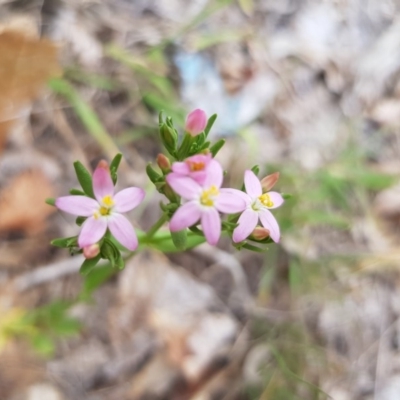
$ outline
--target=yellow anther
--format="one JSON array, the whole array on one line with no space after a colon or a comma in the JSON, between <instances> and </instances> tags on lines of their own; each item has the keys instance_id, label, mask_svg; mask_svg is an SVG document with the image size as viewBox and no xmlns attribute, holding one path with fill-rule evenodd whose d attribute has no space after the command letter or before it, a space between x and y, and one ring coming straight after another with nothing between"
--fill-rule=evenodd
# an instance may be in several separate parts
<instances>
[{"instance_id":1,"label":"yellow anther","mask_svg":"<svg viewBox=\"0 0 400 400\"><path fill-rule=\"evenodd\" d=\"M96 221L99 217L99 213L97 212L96 211L93 215L94 219L96 219Z\"/></svg>"},{"instance_id":2,"label":"yellow anther","mask_svg":"<svg viewBox=\"0 0 400 400\"><path fill-rule=\"evenodd\" d=\"M106 207L100 207L100 210L99 211L102 216L105 216L110 214L110 209Z\"/></svg>"},{"instance_id":3,"label":"yellow anther","mask_svg":"<svg viewBox=\"0 0 400 400\"><path fill-rule=\"evenodd\" d=\"M219 191L217 187L213 185L208 189L203 191L201 195L200 200L201 204L205 206L213 206L214 204L215 197L219 194Z\"/></svg>"},{"instance_id":4,"label":"yellow anther","mask_svg":"<svg viewBox=\"0 0 400 400\"><path fill-rule=\"evenodd\" d=\"M258 197L258 198L262 205L263 205L270 208L271 207L275 206L274 205L273 201L271 199L270 195L267 193L265 193Z\"/></svg>"},{"instance_id":5,"label":"yellow anther","mask_svg":"<svg viewBox=\"0 0 400 400\"><path fill-rule=\"evenodd\" d=\"M102 200L103 205L106 207L110 207L114 205L114 202L111 196L110 195L106 195L108 196L105 196Z\"/></svg>"}]
</instances>

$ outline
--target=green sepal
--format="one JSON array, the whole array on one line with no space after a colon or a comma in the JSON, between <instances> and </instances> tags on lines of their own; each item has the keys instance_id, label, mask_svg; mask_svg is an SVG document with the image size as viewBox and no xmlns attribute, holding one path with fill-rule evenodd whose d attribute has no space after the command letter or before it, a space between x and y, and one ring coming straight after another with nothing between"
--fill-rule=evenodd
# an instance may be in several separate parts
<instances>
[{"instance_id":1,"label":"green sepal","mask_svg":"<svg viewBox=\"0 0 400 400\"><path fill-rule=\"evenodd\" d=\"M45 200L46 204L47 204L51 206L55 206L55 201L57 201L53 198L48 198Z\"/></svg>"},{"instance_id":2,"label":"green sepal","mask_svg":"<svg viewBox=\"0 0 400 400\"><path fill-rule=\"evenodd\" d=\"M75 237L62 238L58 238L54 239L49 243L54 246L64 248L73 247L78 245L77 240L77 236L73 236Z\"/></svg>"},{"instance_id":3,"label":"green sepal","mask_svg":"<svg viewBox=\"0 0 400 400\"><path fill-rule=\"evenodd\" d=\"M203 230L202 232L197 226L194 225L188 228L188 229L197 235L204 236Z\"/></svg>"},{"instance_id":4,"label":"green sepal","mask_svg":"<svg viewBox=\"0 0 400 400\"><path fill-rule=\"evenodd\" d=\"M96 257L89 259L85 259L80 268L80 274L85 276L89 274L95 267L100 260L101 259L101 255L99 253Z\"/></svg>"},{"instance_id":5,"label":"green sepal","mask_svg":"<svg viewBox=\"0 0 400 400\"><path fill-rule=\"evenodd\" d=\"M84 217L80 216L76 218L75 223L79 226L80 226L86 221L87 217Z\"/></svg>"},{"instance_id":6,"label":"green sepal","mask_svg":"<svg viewBox=\"0 0 400 400\"><path fill-rule=\"evenodd\" d=\"M76 189L70 189L69 193L72 195L81 195L85 196L85 194L82 190Z\"/></svg>"},{"instance_id":7,"label":"green sepal","mask_svg":"<svg viewBox=\"0 0 400 400\"><path fill-rule=\"evenodd\" d=\"M252 167L251 170L252 171L253 171L256 176L259 174L259 167L260 166L256 165Z\"/></svg>"},{"instance_id":8,"label":"green sepal","mask_svg":"<svg viewBox=\"0 0 400 400\"><path fill-rule=\"evenodd\" d=\"M224 145L225 144L225 140L224 139L220 139L220 140L216 142L213 146L211 146L209 150L213 157L217 156L216 155L219 151Z\"/></svg>"},{"instance_id":9,"label":"green sepal","mask_svg":"<svg viewBox=\"0 0 400 400\"><path fill-rule=\"evenodd\" d=\"M176 210L179 206L178 204L174 203L165 204L161 202L160 203L160 208L164 211L169 213L173 212L172 213L176 211Z\"/></svg>"},{"instance_id":10,"label":"green sepal","mask_svg":"<svg viewBox=\"0 0 400 400\"><path fill-rule=\"evenodd\" d=\"M162 179L162 175L160 175L152 166L150 162L146 167L146 172L148 176L152 183L155 183Z\"/></svg>"},{"instance_id":11,"label":"green sepal","mask_svg":"<svg viewBox=\"0 0 400 400\"><path fill-rule=\"evenodd\" d=\"M95 198L93 190L92 177L90 173L89 172L80 161L77 161L73 163L77 177L78 180L81 185L83 190L86 195L92 198Z\"/></svg>"},{"instance_id":12,"label":"green sepal","mask_svg":"<svg viewBox=\"0 0 400 400\"><path fill-rule=\"evenodd\" d=\"M184 250L186 249L187 241L187 230L185 229L182 230L177 232L171 232L171 238L174 244L178 250Z\"/></svg>"},{"instance_id":13,"label":"green sepal","mask_svg":"<svg viewBox=\"0 0 400 400\"><path fill-rule=\"evenodd\" d=\"M120 270L123 270L125 267L125 262L122 256L121 255L120 253L119 256L116 260L116 268Z\"/></svg>"},{"instance_id":14,"label":"green sepal","mask_svg":"<svg viewBox=\"0 0 400 400\"><path fill-rule=\"evenodd\" d=\"M121 257L120 252L116 246L115 245L110 239L104 237L104 241L102 246L101 247L101 257L110 261L111 266L114 268L117 266L117 262L119 257Z\"/></svg>"},{"instance_id":15,"label":"green sepal","mask_svg":"<svg viewBox=\"0 0 400 400\"><path fill-rule=\"evenodd\" d=\"M121 153L117 153L111 162L110 167L110 172L114 185L116 184L117 180L117 174L118 168L122 159L122 155Z\"/></svg>"},{"instance_id":16,"label":"green sepal","mask_svg":"<svg viewBox=\"0 0 400 400\"><path fill-rule=\"evenodd\" d=\"M207 124L204 131L205 136L207 137L214 123L217 118L217 114L213 114L208 120Z\"/></svg>"}]
</instances>

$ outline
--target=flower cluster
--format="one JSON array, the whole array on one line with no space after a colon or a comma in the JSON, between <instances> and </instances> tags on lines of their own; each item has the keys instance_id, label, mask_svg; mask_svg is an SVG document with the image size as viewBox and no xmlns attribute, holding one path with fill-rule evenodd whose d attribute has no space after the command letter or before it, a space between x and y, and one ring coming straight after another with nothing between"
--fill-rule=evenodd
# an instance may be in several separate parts
<instances>
[{"instance_id":1,"label":"flower cluster","mask_svg":"<svg viewBox=\"0 0 400 400\"><path fill-rule=\"evenodd\" d=\"M191 247L205 240L213 246L217 243L223 231L230 237L237 248L242 247L257 251L261 249L247 242L266 243L272 240L278 242L280 238L279 225L270 210L279 207L284 201L282 195L270 190L278 180L280 174L276 173L259 180L256 175L258 166L244 172L244 190L223 187L223 169L215 157L224 144L223 138L212 145L207 139L216 115L211 116L208 120L204 111L197 109L187 116L184 137L181 141L170 117L163 120L161 113L159 122L160 138L168 154L159 154L157 158L158 171L150 163L145 170L159 192L165 195L170 203L160 203L163 214L160 219L146 234L142 233L142 243L166 251L171 248L166 241L172 241L176 249L181 250ZM80 270L84 273L89 272L101 258L106 259L114 266L123 269L124 263L121 253L122 249L133 251L137 249L139 242L136 233L128 219L122 215L138 206L146 196L144 190L136 187L127 188L116 193L114 188L117 181L117 170L122 157L119 153L109 165L106 161L100 161L92 176L79 161L73 164L83 190L72 189L69 196L64 196L57 199L49 199L49 203L63 211L77 216L77 224L82 227L79 235L71 238L56 239L52 243L57 246L69 248L72 253L79 252L83 253L86 259ZM164 223L169 221L170 235L168 237L158 232ZM221 218L221 214L227 214L228 218ZM192 241L187 243L189 235Z\"/></svg>"},{"instance_id":2,"label":"flower cluster","mask_svg":"<svg viewBox=\"0 0 400 400\"><path fill-rule=\"evenodd\" d=\"M270 238L277 243L280 238L280 231L278 223L270 210L279 207L285 199L279 193L269 191L277 181L280 174L276 173L266 177L260 182L252 170L246 171L244 177L245 192L231 188L221 188L223 181L223 171L221 165L214 157L222 146L221 141L212 146L206 141L208 133L216 116L212 116L208 122L203 110L194 110L187 118L185 128L186 134L179 148L169 146L175 141L167 137L165 133L170 132L170 137L174 137L174 129L171 120L160 121L161 138L173 161L172 163L163 153L159 155L157 161L163 175L154 177L154 170L148 171L150 177L159 189L163 193L170 199L170 220L169 227L172 233L185 231L187 227L197 232L196 226L200 223L204 236L209 244L216 245L223 229L231 236L234 243L239 244L248 238L260 242ZM228 221L221 221L221 213L230 215ZM259 219L262 227L258 226ZM179 204L182 199L184 204ZM170 190L174 190L172 196Z\"/></svg>"}]
</instances>

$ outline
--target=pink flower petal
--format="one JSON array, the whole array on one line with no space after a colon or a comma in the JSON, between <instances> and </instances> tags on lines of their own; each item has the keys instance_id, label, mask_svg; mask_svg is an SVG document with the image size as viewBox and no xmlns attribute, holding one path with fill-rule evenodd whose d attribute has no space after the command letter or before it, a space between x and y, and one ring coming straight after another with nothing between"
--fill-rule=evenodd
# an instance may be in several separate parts
<instances>
[{"instance_id":1,"label":"pink flower petal","mask_svg":"<svg viewBox=\"0 0 400 400\"><path fill-rule=\"evenodd\" d=\"M220 188L222 184L223 178L223 170L221 166L218 161L212 159L209 164L207 168L207 176L202 186L206 188L208 188L212 186L217 186L215 187Z\"/></svg>"},{"instance_id":2,"label":"pink flower petal","mask_svg":"<svg viewBox=\"0 0 400 400\"><path fill-rule=\"evenodd\" d=\"M219 211L226 214L232 214L237 213L243 211L246 207L246 202L242 196L240 191L235 189L231 189L227 192L221 189L219 195L215 201L215 208Z\"/></svg>"},{"instance_id":3,"label":"pink flower petal","mask_svg":"<svg viewBox=\"0 0 400 400\"><path fill-rule=\"evenodd\" d=\"M250 208L244 211L240 217L238 221L238 225L233 232L233 241L236 243L240 242L244 240L252 233L256 226L258 221L258 213Z\"/></svg>"},{"instance_id":4,"label":"pink flower petal","mask_svg":"<svg viewBox=\"0 0 400 400\"><path fill-rule=\"evenodd\" d=\"M252 198L246 193L240 190L228 188L222 188L221 190L220 188L220 193L222 193L233 194L233 195L241 197L246 204L246 206L250 205L252 202Z\"/></svg>"},{"instance_id":5,"label":"pink flower petal","mask_svg":"<svg viewBox=\"0 0 400 400\"><path fill-rule=\"evenodd\" d=\"M118 212L126 212L131 210L138 206L143 200L145 196L144 190L139 188L134 187L130 187L123 190L119 192L114 196L115 210Z\"/></svg>"},{"instance_id":6,"label":"pink flower petal","mask_svg":"<svg viewBox=\"0 0 400 400\"><path fill-rule=\"evenodd\" d=\"M202 213L201 222L202 228L206 239L208 243L212 245L216 245L220 237L221 233L221 221L220 216L218 212L215 208L210 208Z\"/></svg>"},{"instance_id":7,"label":"pink flower petal","mask_svg":"<svg viewBox=\"0 0 400 400\"><path fill-rule=\"evenodd\" d=\"M275 218L272 213L268 210L267 209L263 209L259 211L259 215L261 222L264 227L270 231L270 236L274 242L278 243L280 239L280 229L278 224Z\"/></svg>"},{"instance_id":8,"label":"pink flower petal","mask_svg":"<svg viewBox=\"0 0 400 400\"><path fill-rule=\"evenodd\" d=\"M172 171L175 173L182 175L188 175L190 171L189 166L184 162L174 162L172 165Z\"/></svg>"},{"instance_id":9,"label":"pink flower petal","mask_svg":"<svg viewBox=\"0 0 400 400\"><path fill-rule=\"evenodd\" d=\"M198 197L201 192L201 186L192 179L175 173L171 173L167 175L166 179L168 183L175 192L183 198L188 200L192 200Z\"/></svg>"},{"instance_id":10,"label":"pink flower petal","mask_svg":"<svg viewBox=\"0 0 400 400\"><path fill-rule=\"evenodd\" d=\"M276 192L268 192L268 194L270 197L270 198L274 205L271 207L267 207L271 209L272 209L280 207L283 204L284 200L281 194Z\"/></svg>"},{"instance_id":11,"label":"pink flower petal","mask_svg":"<svg viewBox=\"0 0 400 400\"><path fill-rule=\"evenodd\" d=\"M98 242L104 235L106 231L107 227L107 219L102 217L96 218L90 217L82 224L82 229L79 235L78 240L78 244L80 248L83 248L94 244Z\"/></svg>"},{"instance_id":12,"label":"pink flower petal","mask_svg":"<svg viewBox=\"0 0 400 400\"><path fill-rule=\"evenodd\" d=\"M207 176L207 172L204 170L200 171L195 171L190 173L189 176L194 180L200 185L203 186L206 178Z\"/></svg>"},{"instance_id":13,"label":"pink flower petal","mask_svg":"<svg viewBox=\"0 0 400 400\"><path fill-rule=\"evenodd\" d=\"M100 207L96 200L90 198L85 196L65 196L57 198L55 203L56 207L63 211L74 215L87 217L92 216L95 211Z\"/></svg>"},{"instance_id":14,"label":"pink flower petal","mask_svg":"<svg viewBox=\"0 0 400 400\"><path fill-rule=\"evenodd\" d=\"M244 182L246 190L246 191L253 199L260 196L262 193L262 189L261 184L259 180L252 170L246 170L245 173L244 178Z\"/></svg>"},{"instance_id":15,"label":"pink flower petal","mask_svg":"<svg viewBox=\"0 0 400 400\"><path fill-rule=\"evenodd\" d=\"M108 166L106 166L100 162L98 167L95 170L93 176L93 189L96 199L100 202L106 195L113 196L114 190L114 185L110 173Z\"/></svg>"},{"instance_id":16,"label":"pink flower petal","mask_svg":"<svg viewBox=\"0 0 400 400\"><path fill-rule=\"evenodd\" d=\"M191 201L183 205L175 211L175 212L169 223L169 227L172 232L176 232L193 225L200 220L201 212L199 204L195 201Z\"/></svg>"},{"instance_id":17,"label":"pink flower petal","mask_svg":"<svg viewBox=\"0 0 400 400\"><path fill-rule=\"evenodd\" d=\"M138 240L135 232L133 227L129 221L122 215L117 213L113 213L109 219L108 224L109 229L111 233L119 243L120 243L129 250L133 251L137 248L138 244Z\"/></svg>"}]
</instances>

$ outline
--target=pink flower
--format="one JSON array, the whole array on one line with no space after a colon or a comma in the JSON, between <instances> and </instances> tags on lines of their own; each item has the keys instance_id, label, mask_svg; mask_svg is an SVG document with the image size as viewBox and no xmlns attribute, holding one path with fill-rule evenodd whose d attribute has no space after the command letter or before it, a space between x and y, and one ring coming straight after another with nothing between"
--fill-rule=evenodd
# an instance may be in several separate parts
<instances>
[{"instance_id":1,"label":"pink flower","mask_svg":"<svg viewBox=\"0 0 400 400\"><path fill-rule=\"evenodd\" d=\"M280 236L280 231L279 226L274 216L269 210L279 207L284 201L283 197L278 192L272 192L262 193L262 187L260 182L256 176L251 170L246 170L244 178L245 188L247 193L242 192L242 197L246 202L247 207L238 220L238 224L233 233L233 241L236 243L240 242L247 238L253 231L256 228L259 218L264 228L268 229L270 236L274 242L279 242Z\"/></svg>"},{"instance_id":2,"label":"pink flower","mask_svg":"<svg viewBox=\"0 0 400 400\"><path fill-rule=\"evenodd\" d=\"M134 187L127 188L114 195L114 186L107 163L105 161L101 161L95 170L93 176L93 189L96 200L85 196L71 196L59 197L56 201L55 205L61 210L74 215L88 217L83 224L78 239L78 244L81 249L92 245L98 242L104 235L108 227L113 236L124 246L131 251L135 250L138 246L138 242L136 234L130 222L120 213L130 211L141 203L146 193L142 189Z\"/></svg>"},{"instance_id":3,"label":"pink flower","mask_svg":"<svg viewBox=\"0 0 400 400\"><path fill-rule=\"evenodd\" d=\"M243 211L246 207L246 203L243 199L239 190L231 189L220 189L223 178L223 172L220 164L213 159L210 163L205 180L202 186L198 183L189 177L172 172L166 178L168 183L176 193L188 201L184 204L174 213L169 226L172 232L179 231L195 224L200 221L205 236L208 243L214 245L218 242L221 232L221 221L219 212L228 214L232 214Z\"/></svg>"},{"instance_id":4,"label":"pink flower","mask_svg":"<svg viewBox=\"0 0 400 400\"><path fill-rule=\"evenodd\" d=\"M192 136L196 136L202 132L203 132L207 124L207 117L204 111L200 109L197 109L193 111L187 116L185 127L185 131L191 135Z\"/></svg>"},{"instance_id":5,"label":"pink flower","mask_svg":"<svg viewBox=\"0 0 400 400\"><path fill-rule=\"evenodd\" d=\"M177 174L184 176L187 176L191 178L201 185L205 182L206 177L209 166L214 162L210 153L206 154L199 154L189 157L182 162L174 162L172 166L172 171Z\"/></svg>"}]
</instances>

